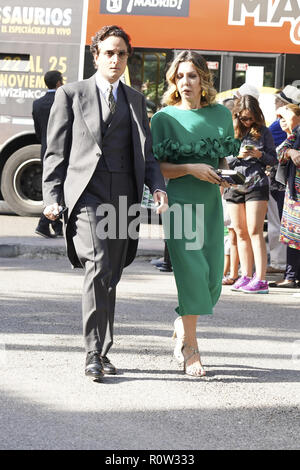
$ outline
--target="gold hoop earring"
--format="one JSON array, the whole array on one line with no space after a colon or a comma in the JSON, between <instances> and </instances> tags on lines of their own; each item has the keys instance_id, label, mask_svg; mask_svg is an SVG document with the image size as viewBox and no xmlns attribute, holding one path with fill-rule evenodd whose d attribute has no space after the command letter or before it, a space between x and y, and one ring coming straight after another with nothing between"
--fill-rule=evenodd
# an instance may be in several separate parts
<instances>
[{"instance_id":1,"label":"gold hoop earring","mask_svg":"<svg viewBox=\"0 0 300 470\"><path fill-rule=\"evenodd\" d=\"M205 97L206 95L206 93L204 89L203 89L201 93L202 97Z\"/></svg>"},{"instance_id":2,"label":"gold hoop earring","mask_svg":"<svg viewBox=\"0 0 300 470\"><path fill-rule=\"evenodd\" d=\"M175 97L178 98L179 96L179 94L177 90L175 92Z\"/></svg>"}]
</instances>

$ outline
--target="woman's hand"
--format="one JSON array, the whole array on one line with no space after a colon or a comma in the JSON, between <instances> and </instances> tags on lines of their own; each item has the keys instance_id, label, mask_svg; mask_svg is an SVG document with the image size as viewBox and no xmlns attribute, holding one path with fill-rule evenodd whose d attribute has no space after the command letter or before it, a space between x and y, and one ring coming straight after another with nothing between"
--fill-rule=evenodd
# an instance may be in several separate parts
<instances>
[{"instance_id":1,"label":"woman's hand","mask_svg":"<svg viewBox=\"0 0 300 470\"><path fill-rule=\"evenodd\" d=\"M288 154L296 167L300 167L300 151L298 151L294 149L289 149L288 152Z\"/></svg>"},{"instance_id":2,"label":"woman's hand","mask_svg":"<svg viewBox=\"0 0 300 470\"><path fill-rule=\"evenodd\" d=\"M265 174L268 176L270 176L272 167L269 165L267 165L265 170Z\"/></svg>"},{"instance_id":3,"label":"woman's hand","mask_svg":"<svg viewBox=\"0 0 300 470\"><path fill-rule=\"evenodd\" d=\"M198 164L191 164L189 173L193 176L201 180L209 182L213 184L223 185L224 182L222 180L217 174L215 170L212 166L206 164L202 164L200 163ZM226 187L228 186L223 186Z\"/></svg>"},{"instance_id":4,"label":"woman's hand","mask_svg":"<svg viewBox=\"0 0 300 470\"><path fill-rule=\"evenodd\" d=\"M264 153L257 148L255 146L253 149L249 150L249 156L253 158L257 158L258 159L262 157L263 154Z\"/></svg>"},{"instance_id":5,"label":"woman's hand","mask_svg":"<svg viewBox=\"0 0 300 470\"><path fill-rule=\"evenodd\" d=\"M245 146L240 149L240 154L239 152L238 158L242 159L245 158L249 157L254 158L260 158L262 157L262 153L260 150L253 146L254 147L250 149Z\"/></svg>"},{"instance_id":6,"label":"woman's hand","mask_svg":"<svg viewBox=\"0 0 300 470\"><path fill-rule=\"evenodd\" d=\"M242 159L243 159L249 156L249 149L248 151L245 147L241 147L240 149L239 156L238 154L237 158Z\"/></svg>"},{"instance_id":7,"label":"woman's hand","mask_svg":"<svg viewBox=\"0 0 300 470\"><path fill-rule=\"evenodd\" d=\"M201 180L220 185L226 188L230 186L228 183L223 181L221 177L217 174L215 169L211 166L207 164L189 164L191 163L183 164L175 164L167 162L160 162L160 168L162 173L164 177L170 179L174 179L182 177L182 176L191 175Z\"/></svg>"}]
</instances>

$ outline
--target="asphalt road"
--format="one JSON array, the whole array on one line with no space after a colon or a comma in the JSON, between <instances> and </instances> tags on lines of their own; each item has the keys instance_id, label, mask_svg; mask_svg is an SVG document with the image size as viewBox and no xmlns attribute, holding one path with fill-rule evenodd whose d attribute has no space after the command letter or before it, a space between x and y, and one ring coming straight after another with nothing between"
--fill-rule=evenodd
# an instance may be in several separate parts
<instances>
[{"instance_id":1,"label":"asphalt road","mask_svg":"<svg viewBox=\"0 0 300 470\"><path fill-rule=\"evenodd\" d=\"M96 383L84 376L85 355L81 335L80 303L81 299L82 272L70 270L67 259L49 259L1 258L0 263L0 302L1 316L0 337L1 405L0 449L126 449L130 450L151 449L177 450L218 449L299 449L300 414L299 409L300 383L299 290L275 291L268 295L250 295L232 292L226 286L213 316L199 318L199 345L208 374L206 378L194 379L183 375L172 358L172 323L175 318L176 290L172 274L158 272L146 259L138 258L125 272L118 290L115 331L115 344L109 357L119 370L118 376L105 377L102 382Z\"/></svg>"}]
</instances>

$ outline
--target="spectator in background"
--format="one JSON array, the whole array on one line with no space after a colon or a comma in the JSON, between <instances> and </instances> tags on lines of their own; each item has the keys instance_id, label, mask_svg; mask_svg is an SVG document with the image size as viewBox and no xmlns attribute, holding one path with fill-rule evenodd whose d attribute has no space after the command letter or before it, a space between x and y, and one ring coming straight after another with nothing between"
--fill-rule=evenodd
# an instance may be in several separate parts
<instances>
[{"instance_id":1,"label":"spectator in background","mask_svg":"<svg viewBox=\"0 0 300 470\"><path fill-rule=\"evenodd\" d=\"M280 123L287 133L288 137L282 144L277 151L279 161L281 166L286 167L286 176L287 180L285 196L280 232L280 241L287 245L287 263L284 280L270 284L271 287L281 287L286 288L299 286L300 274L300 107L295 104L289 104L277 110L280 119Z\"/></svg>"},{"instance_id":2,"label":"spectator in background","mask_svg":"<svg viewBox=\"0 0 300 470\"><path fill-rule=\"evenodd\" d=\"M230 271L229 276L224 275L222 283L224 285L232 285L238 280L239 258L238 248L237 241L237 236L233 226L231 222L229 227L228 225L228 239L224 248L228 251L229 246L229 257ZM235 103L242 97L246 95L251 96L257 100L259 99L259 90L255 86L248 83L244 83L244 84L240 86L238 90L235 91L233 98L225 99L222 104L228 108L232 113L234 108ZM223 197L224 204L226 205L226 202ZM253 252L252 257L253 259Z\"/></svg>"},{"instance_id":3,"label":"spectator in background","mask_svg":"<svg viewBox=\"0 0 300 470\"><path fill-rule=\"evenodd\" d=\"M224 220L224 267L222 285L233 285L238 278L239 260L238 250L237 245L237 237L232 225L227 204L223 196L224 189L221 186L220 190L222 195L222 199Z\"/></svg>"},{"instance_id":4,"label":"spectator in background","mask_svg":"<svg viewBox=\"0 0 300 470\"><path fill-rule=\"evenodd\" d=\"M223 208L224 220L224 250L225 254L224 259L224 267L222 285L232 285L236 282L238 278L239 262L239 257L237 243L237 237L230 219L229 211L225 200L223 196L224 192L223 188L221 186L220 190L221 190ZM234 107L235 99L231 98L223 100L222 104L228 108L232 112Z\"/></svg>"},{"instance_id":5,"label":"spectator in background","mask_svg":"<svg viewBox=\"0 0 300 470\"><path fill-rule=\"evenodd\" d=\"M287 247L279 241L280 226L280 222L282 215L285 191L285 185L277 181L275 177L278 165L279 164L272 166L269 172L270 194L268 209L268 235L270 258L270 265L267 269L267 272L271 273L278 272L284 272L286 267ZM287 104L294 104L298 105L300 102L300 90L291 85L287 85L283 90L279 90L275 95L275 110ZM269 127L272 133L277 150L280 145L287 137L285 130L284 131L286 124L284 120L281 124L280 119L276 119Z\"/></svg>"},{"instance_id":6,"label":"spectator in background","mask_svg":"<svg viewBox=\"0 0 300 470\"><path fill-rule=\"evenodd\" d=\"M259 96L259 90L254 86L250 84L246 83L243 84L243 85L239 87L239 89L235 91L234 96L234 100L239 99L244 96L249 95L256 99L258 102Z\"/></svg>"},{"instance_id":7,"label":"spectator in background","mask_svg":"<svg viewBox=\"0 0 300 470\"><path fill-rule=\"evenodd\" d=\"M236 101L233 112L235 137L241 139L242 145L238 156L227 158L230 168L236 170L245 175L246 190L242 192L236 188L225 189L224 197L228 203L230 215L234 229L237 235L238 246L242 275L231 288L235 291L242 291L248 293L268 293L268 284L265 278L267 262L266 246L263 235L264 222L268 204L269 194L269 185L268 178L265 173L266 165L273 165L277 162L275 146L271 132L265 125L265 120L257 99L249 95L245 95ZM256 273L253 277L253 254L255 263Z\"/></svg>"},{"instance_id":8,"label":"spectator in background","mask_svg":"<svg viewBox=\"0 0 300 470\"><path fill-rule=\"evenodd\" d=\"M233 110L234 104L234 100L235 102L234 98L228 98L223 100L222 104L226 107L232 112Z\"/></svg>"},{"instance_id":9,"label":"spectator in background","mask_svg":"<svg viewBox=\"0 0 300 470\"><path fill-rule=\"evenodd\" d=\"M50 111L53 104L56 90L63 85L63 79L62 75L59 71L53 70L46 73L44 77L44 80L48 90L46 94L33 102L33 107L32 114L34 122L34 126L37 139L41 144L41 162L43 168L43 161L47 146L47 129ZM50 221L44 214L42 214L35 232L36 233L46 238L51 238L63 235L62 230L62 224L61 220ZM50 229L50 225L55 233L51 234Z\"/></svg>"}]
</instances>

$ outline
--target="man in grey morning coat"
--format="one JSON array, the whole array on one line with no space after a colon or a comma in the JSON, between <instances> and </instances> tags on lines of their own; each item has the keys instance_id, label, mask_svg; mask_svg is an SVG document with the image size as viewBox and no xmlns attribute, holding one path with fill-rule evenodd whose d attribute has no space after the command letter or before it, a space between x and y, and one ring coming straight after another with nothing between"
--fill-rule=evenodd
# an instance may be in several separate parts
<instances>
[{"instance_id":1,"label":"man in grey morning coat","mask_svg":"<svg viewBox=\"0 0 300 470\"><path fill-rule=\"evenodd\" d=\"M113 329L116 286L120 279L123 268L132 262L135 256L138 240L130 237L127 228L131 219L126 220L126 237L124 233L124 226L118 227L123 236L106 236L104 219L108 215L103 209L108 203L115 211L117 221L124 225L124 210L141 201L144 182L150 189L156 203L160 205L159 211L163 211L162 204L167 202L164 180L152 152L152 143L144 96L120 81L126 67L128 57L132 51L128 35L118 26L105 26L94 36L91 48L97 70L96 74L87 80L65 85L57 90L54 104L51 111L48 129L47 149L44 160L43 191L45 214L51 221L56 219L60 205L68 208L64 215L68 256L73 266L85 268L82 305L83 315L83 330L86 352L85 374L99 380L104 374L116 374L116 368L108 359L107 354L113 342ZM120 202L120 196L125 197L126 204Z\"/></svg>"}]
</instances>

